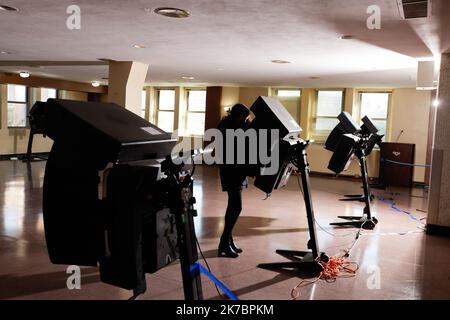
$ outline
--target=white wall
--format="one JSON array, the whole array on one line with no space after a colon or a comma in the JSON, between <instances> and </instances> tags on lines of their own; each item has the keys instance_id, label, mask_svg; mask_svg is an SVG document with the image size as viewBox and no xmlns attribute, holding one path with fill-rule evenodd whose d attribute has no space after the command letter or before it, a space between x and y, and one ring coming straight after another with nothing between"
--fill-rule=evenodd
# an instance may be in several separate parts
<instances>
[{"instance_id":1,"label":"white wall","mask_svg":"<svg viewBox=\"0 0 450 320\"><path fill-rule=\"evenodd\" d=\"M415 164L425 164L426 160L429 116L431 104L431 91L418 91L414 89L397 89L393 92L391 111L391 139L395 141L403 129L403 133L398 142L403 143L411 143L416 145L415 150ZM417 166L414 170L414 181L424 182L425 173L425 169Z\"/></svg>"}]
</instances>

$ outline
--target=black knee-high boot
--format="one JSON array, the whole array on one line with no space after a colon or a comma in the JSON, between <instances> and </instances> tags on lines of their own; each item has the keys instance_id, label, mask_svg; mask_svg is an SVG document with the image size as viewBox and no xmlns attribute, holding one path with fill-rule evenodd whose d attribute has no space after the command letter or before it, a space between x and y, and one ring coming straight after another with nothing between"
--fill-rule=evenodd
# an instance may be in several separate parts
<instances>
[{"instance_id":1,"label":"black knee-high boot","mask_svg":"<svg viewBox=\"0 0 450 320\"><path fill-rule=\"evenodd\" d=\"M242 210L242 206L241 189L236 189L228 190L228 203L226 212L225 217L225 224L223 233L221 237L219 248L219 255L224 255L228 257L236 257L238 256L236 252L233 248L231 244L232 233L233 229Z\"/></svg>"}]
</instances>

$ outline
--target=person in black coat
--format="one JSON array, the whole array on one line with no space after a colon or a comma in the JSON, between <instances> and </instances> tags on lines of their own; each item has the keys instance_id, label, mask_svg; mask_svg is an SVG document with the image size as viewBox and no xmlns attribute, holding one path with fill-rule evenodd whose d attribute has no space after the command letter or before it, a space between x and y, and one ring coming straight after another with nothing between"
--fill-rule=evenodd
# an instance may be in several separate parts
<instances>
[{"instance_id":1,"label":"person in black coat","mask_svg":"<svg viewBox=\"0 0 450 320\"><path fill-rule=\"evenodd\" d=\"M226 130L229 129L235 130L240 129L246 130L249 125L249 120L250 111L244 104L236 104L231 110L230 115L222 119L217 128L222 132L223 140L223 164L220 165L220 176L222 188L228 195L228 203L225 215L225 223L223 233L221 237L218 252L219 257L226 257L237 258L242 251L233 241L232 232L235 225L242 210L242 189L247 186L247 181L246 166L242 165L236 164L236 145L235 148L235 160L233 164L226 163Z\"/></svg>"}]
</instances>

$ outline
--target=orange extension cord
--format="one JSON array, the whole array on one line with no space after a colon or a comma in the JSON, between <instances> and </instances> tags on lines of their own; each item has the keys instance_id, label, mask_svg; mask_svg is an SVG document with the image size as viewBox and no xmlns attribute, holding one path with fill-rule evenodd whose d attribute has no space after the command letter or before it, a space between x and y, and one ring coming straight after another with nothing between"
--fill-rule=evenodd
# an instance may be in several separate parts
<instances>
[{"instance_id":1,"label":"orange extension cord","mask_svg":"<svg viewBox=\"0 0 450 320\"><path fill-rule=\"evenodd\" d=\"M324 269L318 277L314 280L302 280L297 286L292 289L291 294L292 300L297 300L300 295L298 289L306 286L311 285L322 279L329 283L334 282L339 278L348 278L355 277L356 273L359 268L358 264L353 262L347 262L345 257L330 257L329 262L320 262Z\"/></svg>"}]
</instances>

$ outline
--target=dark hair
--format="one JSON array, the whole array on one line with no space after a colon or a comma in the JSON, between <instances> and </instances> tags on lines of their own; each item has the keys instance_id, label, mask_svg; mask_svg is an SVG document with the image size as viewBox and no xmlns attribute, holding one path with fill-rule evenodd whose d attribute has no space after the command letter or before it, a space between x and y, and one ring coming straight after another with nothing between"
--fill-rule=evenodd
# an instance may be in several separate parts
<instances>
[{"instance_id":1,"label":"dark hair","mask_svg":"<svg viewBox=\"0 0 450 320\"><path fill-rule=\"evenodd\" d=\"M232 118L238 118L242 116L248 116L250 113L249 109L243 104L237 104L233 106L230 112L231 119Z\"/></svg>"}]
</instances>

